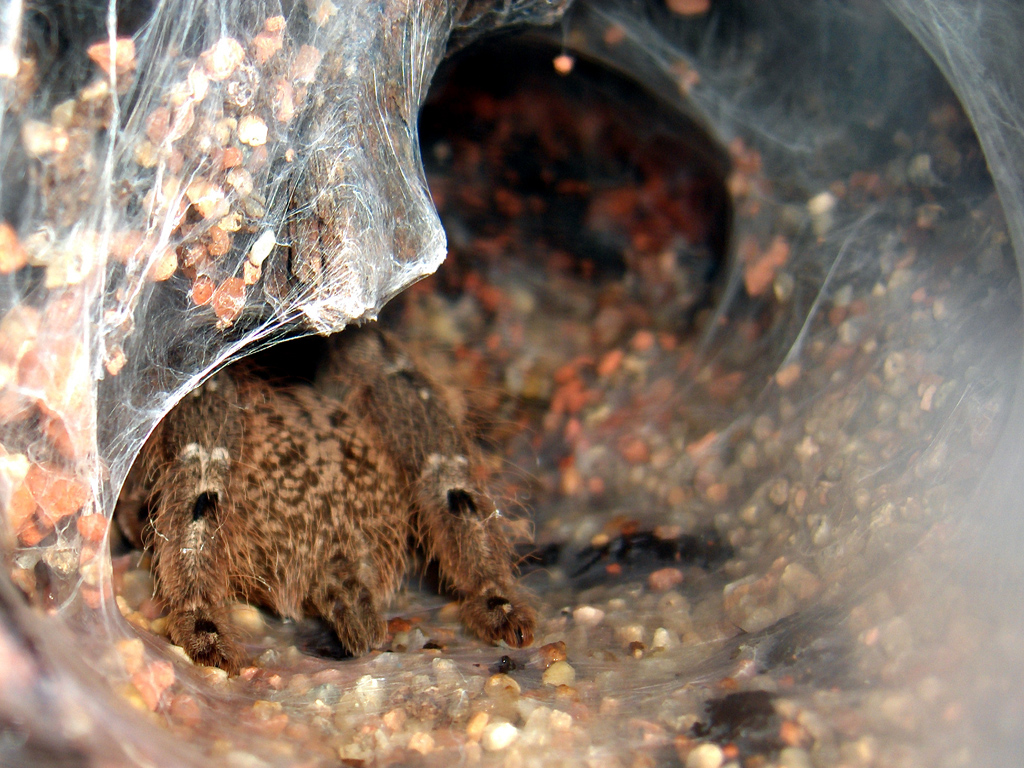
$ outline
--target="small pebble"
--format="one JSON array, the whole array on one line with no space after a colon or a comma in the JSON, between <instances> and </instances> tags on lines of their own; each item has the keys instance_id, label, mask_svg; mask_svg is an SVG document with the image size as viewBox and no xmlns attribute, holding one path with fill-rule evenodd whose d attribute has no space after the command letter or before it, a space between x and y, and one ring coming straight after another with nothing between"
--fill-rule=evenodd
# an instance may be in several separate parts
<instances>
[{"instance_id":1,"label":"small pebble","mask_svg":"<svg viewBox=\"0 0 1024 768\"><path fill-rule=\"evenodd\" d=\"M252 712L258 719L267 720L282 712L282 705L280 702L263 700L256 700L252 706Z\"/></svg>"},{"instance_id":2,"label":"small pebble","mask_svg":"<svg viewBox=\"0 0 1024 768\"><path fill-rule=\"evenodd\" d=\"M792 363L785 366L778 371L775 376L776 382L780 388L787 389L797 382L801 376L802 370L800 363Z\"/></svg>"},{"instance_id":3,"label":"small pebble","mask_svg":"<svg viewBox=\"0 0 1024 768\"><path fill-rule=\"evenodd\" d=\"M253 191L255 183L251 174L245 169L241 167L232 167L225 176L226 183L241 197L248 197ZM268 232L273 233L273 230L266 230L261 237L265 236ZM253 260L254 263L262 263L262 260ZM239 129L241 130L242 126L240 122Z\"/></svg>"},{"instance_id":4,"label":"small pebble","mask_svg":"<svg viewBox=\"0 0 1024 768\"><path fill-rule=\"evenodd\" d=\"M656 650L668 648L672 643L671 635L665 627L659 627L654 632L651 645L652 649Z\"/></svg>"},{"instance_id":5,"label":"small pebble","mask_svg":"<svg viewBox=\"0 0 1024 768\"><path fill-rule=\"evenodd\" d=\"M542 646L537 650L545 669L557 662L567 660L566 646L563 641L557 641Z\"/></svg>"},{"instance_id":6,"label":"small pebble","mask_svg":"<svg viewBox=\"0 0 1024 768\"><path fill-rule=\"evenodd\" d=\"M143 668L145 657L145 647L143 641L137 638L118 640L117 649L121 655L122 661L126 670L129 674L134 674Z\"/></svg>"},{"instance_id":7,"label":"small pebble","mask_svg":"<svg viewBox=\"0 0 1024 768\"><path fill-rule=\"evenodd\" d=\"M222 38L209 49L203 52L200 57L210 79L221 81L227 79L243 61L245 57L245 51L239 42L231 38Z\"/></svg>"},{"instance_id":8,"label":"small pebble","mask_svg":"<svg viewBox=\"0 0 1024 768\"><path fill-rule=\"evenodd\" d=\"M779 768L811 768L812 764L808 752L802 748L794 747L788 747L781 750L778 760Z\"/></svg>"},{"instance_id":9,"label":"small pebble","mask_svg":"<svg viewBox=\"0 0 1024 768\"><path fill-rule=\"evenodd\" d=\"M256 634L265 630L266 626L261 613L255 607L245 604L237 604L231 608L231 619L233 624L244 631L252 634Z\"/></svg>"},{"instance_id":10,"label":"small pebble","mask_svg":"<svg viewBox=\"0 0 1024 768\"><path fill-rule=\"evenodd\" d=\"M67 133L62 129L54 127L39 121L30 120L25 122L22 128L22 143L28 153L34 157L39 158L52 153L60 153L65 151L70 143Z\"/></svg>"},{"instance_id":11,"label":"small pebble","mask_svg":"<svg viewBox=\"0 0 1024 768\"><path fill-rule=\"evenodd\" d=\"M159 160L159 153L157 148L151 141L143 140L137 144L133 150L133 158L137 164L144 168L154 168Z\"/></svg>"},{"instance_id":12,"label":"small pebble","mask_svg":"<svg viewBox=\"0 0 1024 768\"><path fill-rule=\"evenodd\" d=\"M571 665L564 661L559 661L552 664L544 673L542 677L542 682L546 685L554 686L565 685L572 685L575 681L575 671Z\"/></svg>"},{"instance_id":13,"label":"small pebble","mask_svg":"<svg viewBox=\"0 0 1024 768\"><path fill-rule=\"evenodd\" d=\"M686 768L720 768L724 761L724 755L722 750L718 745L709 743L703 743L691 750L686 759Z\"/></svg>"},{"instance_id":14,"label":"small pebble","mask_svg":"<svg viewBox=\"0 0 1024 768\"><path fill-rule=\"evenodd\" d=\"M150 663L131 675L132 682L150 711L155 711L164 692L174 681L175 677L174 669L170 662L159 660Z\"/></svg>"},{"instance_id":15,"label":"small pebble","mask_svg":"<svg viewBox=\"0 0 1024 768\"><path fill-rule=\"evenodd\" d=\"M571 728L573 720L572 714L558 710L554 710L550 712L549 721L549 726L552 731L566 732Z\"/></svg>"},{"instance_id":16,"label":"small pebble","mask_svg":"<svg viewBox=\"0 0 1024 768\"><path fill-rule=\"evenodd\" d=\"M385 726L393 732L400 731L405 722L408 717L403 709L393 709L386 713L382 718Z\"/></svg>"},{"instance_id":17,"label":"small pebble","mask_svg":"<svg viewBox=\"0 0 1024 768\"><path fill-rule=\"evenodd\" d=\"M825 191L809 199L807 203L807 208L812 220L812 227L816 236L823 237L831 229L833 221L833 212L838 202L837 198L830 191Z\"/></svg>"},{"instance_id":18,"label":"small pebble","mask_svg":"<svg viewBox=\"0 0 1024 768\"><path fill-rule=\"evenodd\" d=\"M636 642L643 643L645 633L643 625L637 624L631 624L621 627L616 630L616 635L623 643L627 644Z\"/></svg>"},{"instance_id":19,"label":"small pebble","mask_svg":"<svg viewBox=\"0 0 1024 768\"><path fill-rule=\"evenodd\" d=\"M276 245L276 236L274 230L265 230L256 240L251 247L247 255L247 259L256 266L260 266L270 254ZM410 625L404 629L412 628L410 623Z\"/></svg>"},{"instance_id":20,"label":"small pebble","mask_svg":"<svg viewBox=\"0 0 1024 768\"><path fill-rule=\"evenodd\" d=\"M108 41L98 42L88 47L86 51L88 57L98 65L102 71L109 74L111 70L111 60L113 60L114 69L117 74L124 74L135 67L135 50L134 41L130 38L118 38L112 50Z\"/></svg>"},{"instance_id":21,"label":"small pebble","mask_svg":"<svg viewBox=\"0 0 1024 768\"><path fill-rule=\"evenodd\" d=\"M481 738L481 746L488 751L499 751L504 749L511 745L519 736L519 731L512 723L503 722L492 724L486 727Z\"/></svg>"},{"instance_id":22,"label":"small pebble","mask_svg":"<svg viewBox=\"0 0 1024 768\"><path fill-rule=\"evenodd\" d=\"M189 727L195 727L201 723L203 712L199 705L194 698L186 694L180 694L173 697L170 702L169 708L169 712L172 718Z\"/></svg>"},{"instance_id":23,"label":"small pebble","mask_svg":"<svg viewBox=\"0 0 1024 768\"><path fill-rule=\"evenodd\" d=\"M514 700L519 697L521 690L519 684L512 678L504 674L494 674L486 682L484 688L485 695L489 698L496 699L509 699Z\"/></svg>"},{"instance_id":24,"label":"small pebble","mask_svg":"<svg viewBox=\"0 0 1024 768\"><path fill-rule=\"evenodd\" d=\"M408 748L422 755L428 754L434 750L434 740L427 732L416 732L410 738L408 744Z\"/></svg>"},{"instance_id":25,"label":"small pebble","mask_svg":"<svg viewBox=\"0 0 1024 768\"><path fill-rule=\"evenodd\" d=\"M303 83L312 81L315 77L323 56L320 50L310 45L302 45L293 61L290 73L292 81L296 83Z\"/></svg>"},{"instance_id":26,"label":"small pebble","mask_svg":"<svg viewBox=\"0 0 1024 768\"><path fill-rule=\"evenodd\" d=\"M768 488L768 498L774 505L781 506L787 502L789 495L789 483L787 478L780 476L771 482Z\"/></svg>"},{"instance_id":27,"label":"small pebble","mask_svg":"<svg viewBox=\"0 0 1024 768\"><path fill-rule=\"evenodd\" d=\"M799 600L810 600L821 588L820 580L806 568L798 563L791 563L785 567L781 577L781 582L784 587Z\"/></svg>"},{"instance_id":28,"label":"small pebble","mask_svg":"<svg viewBox=\"0 0 1024 768\"><path fill-rule=\"evenodd\" d=\"M656 592L665 592L682 583L684 579L682 571L677 568L668 567L654 571L648 578L648 586L651 591Z\"/></svg>"},{"instance_id":29,"label":"small pebble","mask_svg":"<svg viewBox=\"0 0 1024 768\"><path fill-rule=\"evenodd\" d=\"M575 59L567 54L561 54L553 59L553 67L557 73L564 76L570 74L575 64Z\"/></svg>"},{"instance_id":30,"label":"small pebble","mask_svg":"<svg viewBox=\"0 0 1024 768\"><path fill-rule=\"evenodd\" d=\"M883 374L886 381L891 382L902 378L906 374L908 365L906 356L899 352L893 352L888 355L885 360L883 366Z\"/></svg>"},{"instance_id":31,"label":"small pebble","mask_svg":"<svg viewBox=\"0 0 1024 768\"><path fill-rule=\"evenodd\" d=\"M573 611L572 615L575 622L585 627L594 627L601 623L605 615L604 611L594 607L585 605L577 608Z\"/></svg>"},{"instance_id":32,"label":"small pebble","mask_svg":"<svg viewBox=\"0 0 1024 768\"><path fill-rule=\"evenodd\" d=\"M476 712L470 719L466 728L466 734L469 739L476 741L481 738L489 721L489 715L485 712Z\"/></svg>"},{"instance_id":33,"label":"small pebble","mask_svg":"<svg viewBox=\"0 0 1024 768\"><path fill-rule=\"evenodd\" d=\"M252 114L247 114L239 120L237 131L239 140L243 143L254 147L266 144L268 133L268 128L265 122L257 116Z\"/></svg>"},{"instance_id":34,"label":"small pebble","mask_svg":"<svg viewBox=\"0 0 1024 768\"><path fill-rule=\"evenodd\" d=\"M781 303L788 302L792 296L795 288L795 279L792 274L785 272L779 272L776 276L773 282L773 292L777 301Z\"/></svg>"}]
</instances>

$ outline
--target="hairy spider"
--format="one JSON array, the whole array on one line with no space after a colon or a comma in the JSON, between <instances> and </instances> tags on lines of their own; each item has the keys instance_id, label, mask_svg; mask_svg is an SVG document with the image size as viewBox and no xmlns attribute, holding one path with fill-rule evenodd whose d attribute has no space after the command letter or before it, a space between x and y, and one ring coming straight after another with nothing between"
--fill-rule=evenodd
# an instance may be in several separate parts
<instances>
[{"instance_id":1,"label":"hairy spider","mask_svg":"<svg viewBox=\"0 0 1024 768\"><path fill-rule=\"evenodd\" d=\"M262 605L285 617L320 616L333 628L344 648L355 656L381 644L387 636L383 612L404 574L414 544L438 562L441 574L460 600L462 623L481 638L518 647L532 643L535 614L514 581L514 553L501 516L490 497L469 476L474 453L450 394L417 368L396 340L374 328L348 330L335 342L318 386L273 387L238 367L218 374L184 398L155 429L123 492L117 516L127 534L152 549L157 591L168 606L168 634L194 661L236 672L245 659L227 609L237 598ZM151 511L143 524L137 522L140 503Z\"/></svg>"}]
</instances>

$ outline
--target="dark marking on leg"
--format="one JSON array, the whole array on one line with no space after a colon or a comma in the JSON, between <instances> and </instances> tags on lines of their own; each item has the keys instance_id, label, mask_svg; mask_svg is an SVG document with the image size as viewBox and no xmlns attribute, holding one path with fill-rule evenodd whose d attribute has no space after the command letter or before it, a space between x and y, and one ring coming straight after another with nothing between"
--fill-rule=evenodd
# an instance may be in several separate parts
<instances>
[{"instance_id":1,"label":"dark marking on leg","mask_svg":"<svg viewBox=\"0 0 1024 768\"><path fill-rule=\"evenodd\" d=\"M478 508L470 493L462 489L455 488L447 491L447 503L449 512L454 515L463 516L478 516Z\"/></svg>"},{"instance_id":2,"label":"dark marking on leg","mask_svg":"<svg viewBox=\"0 0 1024 768\"><path fill-rule=\"evenodd\" d=\"M209 511L215 509L218 501L218 496L216 492L202 492L197 498L193 507L192 514L192 521L195 522L206 517Z\"/></svg>"}]
</instances>

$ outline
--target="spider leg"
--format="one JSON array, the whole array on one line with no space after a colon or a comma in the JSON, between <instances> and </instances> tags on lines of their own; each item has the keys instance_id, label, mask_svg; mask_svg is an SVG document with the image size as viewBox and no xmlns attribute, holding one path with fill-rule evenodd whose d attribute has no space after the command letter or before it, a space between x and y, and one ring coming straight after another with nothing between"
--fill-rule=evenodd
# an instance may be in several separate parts
<instances>
[{"instance_id":1,"label":"spider leg","mask_svg":"<svg viewBox=\"0 0 1024 768\"><path fill-rule=\"evenodd\" d=\"M225 541L218 534L216 494L201 493L194 499L171 490L161 497L152 524L155 574L160 590L168 604L168 634L173 643L181 646L195 663L221 667L231 674L238 673L244 658L228 614L229 586L225 580Z\"/></svg>"},{"instance_id":2,"label":"spider leg","mask_svg":"<svg viewBox=\"0 0 1024 768\"><path fill-rule=\"evenodd\" d=\"M168 634L172 642L182 647L190 658L197 664L220 667L230 674L237 674L245 660L225 606L199 605L192 608L174 607L168 614Z\"/></svg>"},{"instance_id":3,"label":"spider leg","mask_svg":"<svg viewBox=\"0 0 1024 768\"><path fill-rule=\"evenodd\" d=\"M343 647L353 656L358 656L383 644L387 636L387 626L372 588L351 574L335 573L313 595L311 601L317 613L332 627Z\"/></svg>"},{"instance_id":4,"label":"spider leg","mask_svg":"<svg viewBox=\"0 0 1024 768\"><path fill-rule=\"evenodd\" d=\"M514 551L505 530L505 522L491 500L470 483L465 457L442 457L434 455L428 459L427 467L415 488L417 534L429 556L438 562L442 575L459 597L461 620L470 631L489 642L503 641L513 647L528 646L532 641L537 616L516 583L513 565Z\"/></svg>"}]
</instances>

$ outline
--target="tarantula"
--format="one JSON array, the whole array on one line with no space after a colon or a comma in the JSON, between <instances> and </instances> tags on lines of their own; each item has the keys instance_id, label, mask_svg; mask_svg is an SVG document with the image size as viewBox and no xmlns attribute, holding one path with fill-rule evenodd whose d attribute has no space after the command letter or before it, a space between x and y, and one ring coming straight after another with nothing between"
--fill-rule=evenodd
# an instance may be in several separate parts
<instances>
[{"instance_id":1,"label":"tarantula","mask_svg":"<svg viewBox=\"0 0 1024 768\"><path fill-rule=\"evenodd\" d=\"M283 617L319 616L330 625L347 651L356 656L385 642L386 628L383 612L406 571L409 556L417 545L438 564L442 576L460 601L460 617L467 628L485 640L520 647L532 643L535 613L515 582L514 553L503 518L488 495L469 475L476 456L451 393L418 368L396 339L372 327L346 330L334 343L317 386L272 387L241 367L222 371L186 397L168 414L149 439L122 495L117 517L128 535L152 549L156 588L168 607L168 634L194 661L236 672L245 659L227 610L231 601L240 599L266 606ZM140 526L136 511L142 501L151 513Z\"/></svg>"}]
</instances>

